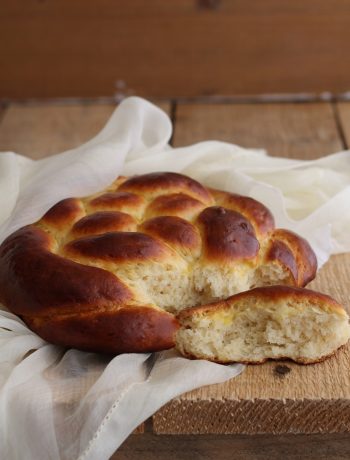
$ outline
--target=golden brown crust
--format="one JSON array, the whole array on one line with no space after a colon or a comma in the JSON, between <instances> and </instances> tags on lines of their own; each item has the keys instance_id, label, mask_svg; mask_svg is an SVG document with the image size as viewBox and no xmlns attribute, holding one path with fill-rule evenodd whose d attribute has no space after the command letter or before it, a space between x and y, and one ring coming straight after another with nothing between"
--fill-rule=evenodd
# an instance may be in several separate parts
<instances>
[{"instance_id":1,"label":"golden brown crust","mask_svg":"<svg viewBox=\"0 0 350 460\"><path fill-rule=\"evenodd\" d=\"M66 245L65 250L66 254L80 257L89 258L92 260L101 260L117 262L134 262L157 261L162 261L165 257L169 255L169 250L162 242L143 233L135 232L111 232L100 235L82 238L72 241Z\"/></svg>"},{"instance_id":2,"label":"golden brown crust","mask_svg":"<svg viewBox=\"0 0 350 460\"><path fill-rule=\"evenodd\" d=\"M156 217L146 221L142 224L141 229L143 232L156 238L163 240L168 243L173 247L177 248L177 247L189 249L199 249L201 242L200 236L198 231L195 226L180 217L170 216L164 216L160 217Z\"/></svg>"},{"instance_id":3,"label":"golden brown crust","mask_svg":"<svg viewBox=\"0 0 350 460\"><path fill-rule=\"evenodd\" d=\"M213 204L213 198L208 189L207 189L198 182L191 178L177 173L168 172L162 173L156 172L133 177L125 181L119 188L119 190L137 193L146 196L152 197L162 195L165 189L167 194L172 193L184 192L188 195L208 205Z\"/></svg>"},{"instance_id":4,"label":"golden brown crust","mask_svg":"<svg viewBox=\"0 0 350 460\"><path fill-rule=\"evenodd\" d=\"M20 315L43 337L66 346L115 352L131 350L146 351L165 348L173 344L177 321L137 292L138 284L126 281L128 272L133 277L139 268L149 265L169 271L175 269L185 278L195 266L234 267L247 262L252 271L262 262L260 245L271 245L264 262L279 262L290 275L289 282L301 286L314 277L316 270L315 256L306 242L287 230L274 230L273 217L266 207L251 198L208 189L196 181L181 174L161 172L127 178L121 177L99 194L81 199L69 198L56 204L35 224L22 228L5 240L0 247L0 301L13 312ZM102 330L93 329L93 325L108 330L116 344L104 336ZM130 330L135 334L135 343L131 344ZM145 328L141 327L142 314L145 318ZM152 277L155 272L150 271L145 277ZM140 335L136 334L135 329L140 328Z\"/></svg>"},{"instance_id":5,"label":"golden brown crust","mask_svg":"<svg viewBox=\"0 0 350 460\"><path fill-rule=\"evenodd\" d=\"M209 314L231 308L231 304L237 303L238 301L251 299L258 300L257 306L265 300L278 303L277 302L285 300L293 302L294 301L303 302L304 307L311 306L313 303L320 302L327 308L332 308L342 313L346 314L342 305L328 295L304 288L280 285L276 285L270 286L259 287L239 293L222 300L205 305L203 305L187 308L181 311L177 316L180 321L182 321L196 314Z\"/></svg>"},{"instance_id":6,"label":"golden brown crust","mask_svg":"<svg viewBox=\"0 0 350 460\"><path fill-rule=\"evenodd\" d=\"M43 316L50 314L61 314L74 311L81 312L102 308L112 308L129 302L133 299L133 295L129 288L110 272L101 269L80 264L59 256L50 251L52 244L51 237L43 231L32 226L28 226L19 230L7 238L0 247L0 301L10 308L13 312L20 315Z\"/></svg>"},{"instance_id":7,"label":"golden brown crust","mask_svg":"<svg viewBox=\"0 0 350 460\"><path fill-rule=\"evenodd\" d=\"M164 216L176 216L190 219L204 209L206 205L200 201L187 195L183 193L176 193L174 194L166 195L162 195L154 199L149 206L146 211L147 217Z\"/></svg>"},{"instance_id":8,"label":"golden brown crust","mask_svg":"<svg viewBox=\"0 0 350 460\"><path fill-rule=\"evenodd\" d=\"M137 222L133 217L125 213L117 211L100 211L84 217L74 224L71 233L72 237L76 238L88 235L96 235L108 232L119 232L123 231L127 232L136 231L137 227Z\"/></svg>"},{"instance_id":9,"label":"golden brown crust","mask_svg":"<svg viewBox=\"0 0 350 460\"><path fill-rule=\"evenodd\" d=\"M242 215L234 211L228 210L222 207L215 206L207 208L199 215L197 221L202 234L203 244L203 250L207 260L214 261L225 264L244 259L251 259L257 256L259 249L259 243L255 235L254 229L248 220Z\"/></svg>"},{"instance_id":10,"label":"golden brown crust","mask_svg":"<svg viewBox=\"0 0 350 460\"><path fill-rule=\"evenodd\" d=\"M53 226L56 228L61 229L65 227L66 225L70 225L82 218L85 214L82 204L80 200L75 198L69 198L63 200L59 202L55 205L42 217L41 222L49 226Z\"/></svg>"},{"instance_id":11,"label":"golden brown crust","mask_svg":"<svg viewBox=\"0 0 350 460\"><path fill-rule=\"evenodd\" d=\"M273 215L263 204L252 198L237 194L219 191L220 190L210 189L215 199L217 204L231 210L236 211L242 214L251 222L254 227L256 232L261 235L264 236L274 229L275 224Z\"/></svg>"},{"instance_id":12,"label":"golden brown crust","mask_svg":"<svg viewBox=\"0 0 350 460\"><path fill-rule=\"evenodd\" d=\"M297 286L305 286L315 278L317 270L317 260L316 256L308 242L303 238L289 230L283 229L276 229L272 234L272 239L281 241L290 248L294 255L298 268L298 275Z\"/></svg>"},{"instance_id":13,"label":"golden brown crust","mask_svg":"<svg viewBox=\"0 0 350 460\"><path fill-rule=\"evenodd\" d=\"M90 201L88 203L90 208L98 210L114 210L118 211L131 212L144 207L145 205L145 201L143 197L132 193L126 192L109 192L98 196Z\"/></svg>"},{"instance_id":14,"label":"golden brown crust","mask_svg":"<svg viewBox=\"0 0 350 460\"><path fill-rule=\"evenodd\" d=\"M267 251L265 257L265 263L276 262L283 266L285 270L290 273L288 280L288 284L298 286L298 265L295 257L293 253L286 244L279 240L271 240Z\"/></svg>"},{"instance_id":15,"label":"golden brown crust","mask_svg":"<svg viewBox=\"0 0 350 460\"><path fill-rule=\"evenodd\" d=\"M172 315L163 311L148 307L124 307L114 311L98 311L77 315L43 317L45 318L30 317L24 318L29 327L44 339L54 344L76 348L83 350L119 354L117 353L150 352L174 347L174 336L179 326L176 318Z\"/></svg>"}]
</instances>

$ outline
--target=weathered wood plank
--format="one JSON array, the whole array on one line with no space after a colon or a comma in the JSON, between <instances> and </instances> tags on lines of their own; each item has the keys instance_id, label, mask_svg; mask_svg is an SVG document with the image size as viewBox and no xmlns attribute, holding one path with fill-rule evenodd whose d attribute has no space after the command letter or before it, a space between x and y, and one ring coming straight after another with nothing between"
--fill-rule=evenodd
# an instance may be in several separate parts
<instances>
[{"instance_id":1,"label":"weathered wood plank","mask_svg":"<svg viewBox=\"0 0 350 460\"><path fill-rule=\"evenodd\" d=\"M5 71L0 73L0 93L2 97L98 96L132 92L153 97L191 97L195 96L297 92L348 91L349 85L350 60L346 59L350 37L350 8L347 0L293 0L288 1L270 0L203 1L197 0L135 0L131 2L104 0L97 2L82 0L68 1L6 0L2 2L2 14L0 20L0 53Z\"/></svg>"},{"instance_id":2,"label":"weathered wood plank","mask_svg":"<svg viewBox=\"0 0 350 460\"><path fill-rule=\"evenodd\" d=\"M130 436L115 454L111 458L111 460L128 460L132 459L155 460L165 459L170 460L254 460L279 460L283 459L294 460L348 460L350 456L350 445L348 434L320 435L286 435L282 436L260 435L255 436L239 435L216 435L170 436L164 435L158 436L147 433L142 436Z\"/></svg>"},{"instance_id":3,"label":"weathered wood plank","mask_svg":"<svg viewBox=\"0 0 350 460\"><path fill-rule=\"evenodd\" d=\"M25 105L13 105L8 108L0 126L0 151L10 150L37 159L72 148L86 141L95 135L102 127L112 112L114 107L107 105L95 106L83 105L75 106L41 105L37 106Z\"/></svg>"},{"instance_id":4,"label":"weathered wood plank","mask_svg":"<svg viewBox=\"0 0 350 460\"><path fill-rule=\"evenodd\" d=\"M183 145L208 139L213 139L231 142L247 147L266 148L271 155L293 158L304 158L312 159L341 150L342 146L338 134L332 106L328 103L274 103L272 104L179 104L176 111L176 126L174 138L175 145Z\"/></svg>"},{"instance_id":5,"label":"weathered wood plank","mask_svg":"<svg viewBox=\"0 0 350 460\"><path fill-rule=\"evenodd\" d=\"M190 392L170 402L153 417L155 432L184 434L203 433L321 433L350 431L350 347L346 346L325 362L313 365L303 366L287 362L268 362L263 365L248 366L244 373L232 380L220 385L214 385ZM342 145L329 104L274 104L270 105L233 106L213 105L180 105L177 110L174 144L181 145L209 137L227 140L248 146L265 147L274 154L307 158L313 158L341 149ZM333 257L319 273L317 279L309 286L332 295L349 306L350 302L349 278L350 274L350 254ZM278 373L277 365L287 366L287 374Z\"/></svg>"},{"instance_id":6,"label":"weathered wood plank","mask_svg":"<svg viewBox=\"0 0 350 460\"><path fill-rule=\"evenodd\" d=\"M0 125L0 151L10 150L37 159L73 148L92 138L104 125L115 108L115 105L82 104L78 105L50 105L10 105L5 114ZM167 102L158 105L169 114L170 106Z\"/></svg>"}]
</instances>

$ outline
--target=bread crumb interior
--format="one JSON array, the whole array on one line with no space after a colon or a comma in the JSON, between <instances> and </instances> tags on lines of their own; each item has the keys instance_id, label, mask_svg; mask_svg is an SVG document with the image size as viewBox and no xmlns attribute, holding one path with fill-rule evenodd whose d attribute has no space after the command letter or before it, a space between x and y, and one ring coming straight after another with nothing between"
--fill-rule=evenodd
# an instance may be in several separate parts
<instances>
[{"instance_id":1,"label":"bread crumb interior","mask_svg":"<svg viewBox=\"0 0 350 460\"><path fill-rule=\"evenodd\" d=\"M250 299L238 302L223 309L195 313L189 318L185 318L182 322L182 326L177 335L177 346L180 351L185 354L223 362L260 362L267 359L290 358L296 361L309 362L330 354L337 348L347 342L350 336L347 316L334 311L327 311L320 305L282 301L265 305L259 305L259 300Z\"/></svg>"}]
</instances>

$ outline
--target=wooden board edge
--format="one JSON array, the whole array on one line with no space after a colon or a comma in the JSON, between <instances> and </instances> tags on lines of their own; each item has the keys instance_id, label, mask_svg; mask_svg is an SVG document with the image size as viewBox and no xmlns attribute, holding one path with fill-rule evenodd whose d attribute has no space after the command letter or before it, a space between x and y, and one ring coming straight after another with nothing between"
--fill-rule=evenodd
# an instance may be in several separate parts
<instances>
[{"instance_id":1,"label":"wooden board edge","mask_svg":"<svg viewBox=\"0 0 350 460\"><path fill-rule=\"evenodd\" d=\"M328 433L350 433L350 399L334 399L330 400L322 399L279 400L265 399L257 399L255 400L211 400L203 401L199 400L189 401L173 400L157 412L153 417L153 431L157 434L279 434L293 433L297 434Z\"/></svg>"}]
</instances>

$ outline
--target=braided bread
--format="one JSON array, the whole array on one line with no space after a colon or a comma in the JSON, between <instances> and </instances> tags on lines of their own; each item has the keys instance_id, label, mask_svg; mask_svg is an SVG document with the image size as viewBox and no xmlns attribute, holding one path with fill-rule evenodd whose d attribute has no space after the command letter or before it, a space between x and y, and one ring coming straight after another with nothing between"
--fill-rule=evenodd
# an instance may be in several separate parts
<instances>
[{"instance_id":1,"label":"braided bread","mask_svg":"<svg viewBox=\"0 0 350 460\"><path fill-rule=\"evenodd\" d=\"M71 198L61 201L49 210L39 222L20 229L6 239L0 247L0 301L16 314L20 315L30 328L49 342L79 349L114 353L154 351L173 347L179 324L175 314L186 307L213 302L256 287L276 284L302 287L315 277L317 266L316 257L308 243L302 238L287 230L275 229L273 216L265 206L253 199L235 194L209 189L192 179L181 174L160 172L127 178L121 176L105 191L86 198Z\"/></svg>"}]
</instances>

